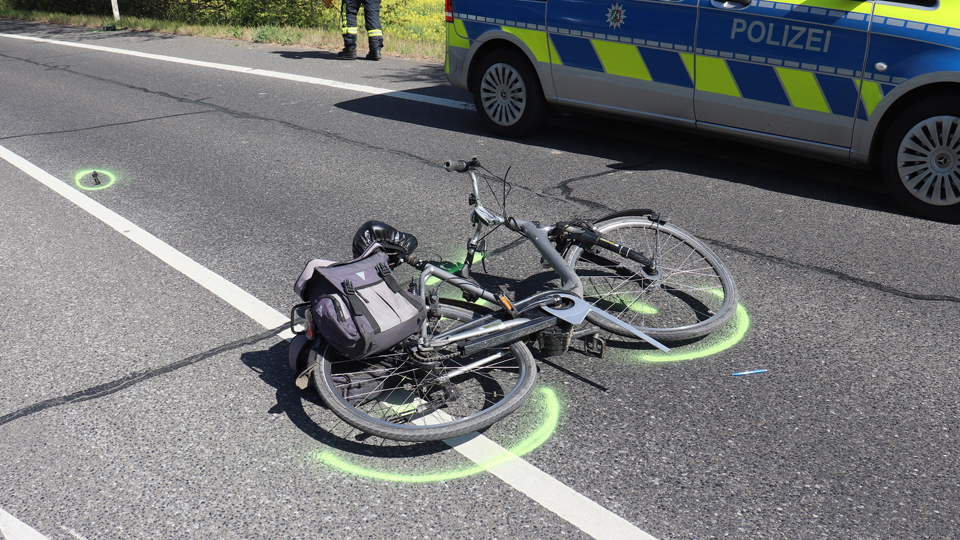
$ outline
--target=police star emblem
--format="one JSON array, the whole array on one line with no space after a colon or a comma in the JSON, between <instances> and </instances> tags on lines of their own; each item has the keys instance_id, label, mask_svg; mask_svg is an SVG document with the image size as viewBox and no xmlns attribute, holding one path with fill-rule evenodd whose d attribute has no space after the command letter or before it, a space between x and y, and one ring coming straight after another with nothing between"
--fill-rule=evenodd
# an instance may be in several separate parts
<instances>
[{"instance_id":1,"label":"police star emblem","mask_svg":"<svg viewBox=\"0 0 960 540\"><path fill-rule=\"evenodd\" d=\"M610 27L617 29L622 25L625 18L625 10L622 5L614 3L608 10L606 19Z\"/></svg>"}]
</instances>

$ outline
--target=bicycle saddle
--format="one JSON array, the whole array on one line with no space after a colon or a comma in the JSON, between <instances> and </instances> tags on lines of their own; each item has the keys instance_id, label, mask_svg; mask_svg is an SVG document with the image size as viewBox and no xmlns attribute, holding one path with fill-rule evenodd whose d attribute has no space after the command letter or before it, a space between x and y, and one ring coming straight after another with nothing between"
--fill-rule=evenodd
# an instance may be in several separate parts
<instances>
[{"instance_id":1,"label":"bicycle saddle","mask_svg":"<svg viewBox=\"0 0 960 540\"><path fill-rule=\"evenodd\" d=\"M390 256L402 253L412 253L419 243L414 235L402 232L387 224L379 221L371 220L360 226L353 239L352 247L354 259L358 257L373 243L379 243Z\"/></svg>"}]
</instances>

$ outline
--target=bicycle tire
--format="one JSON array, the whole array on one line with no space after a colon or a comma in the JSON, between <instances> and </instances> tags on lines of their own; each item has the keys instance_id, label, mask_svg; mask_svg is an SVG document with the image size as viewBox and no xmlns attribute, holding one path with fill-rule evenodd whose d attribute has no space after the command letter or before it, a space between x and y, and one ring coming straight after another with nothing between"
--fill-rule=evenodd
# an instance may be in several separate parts
<instances>
[{"instance_id":1,"label":"bicycle tire","mask_svg":"<svg viewBox=\"0 0 960 540\"><path fill-rule=\"evenodd\" d=\"M488 427L512 412L524 402L535 387L537 370L534 358L524 342L517 341L496 348L496 352L506 355L492 364L452 377L450 383L458 397L450 401L445 394L441 406L425 414L416 412L417 407L430 409L429 399L439 399L443 389L429 382L422 365L418 366L409 352L401 347L358 361L347 360L325 343L318 350L318 368L313 378L314 385L332 412L345 422L365 433L393 440L412 442L423 442L452 438ZM351 402L340 392L344 376L360 365L389 365L388 373L382 372L383 387L377 390L377 397L364 402ZM441 298L441 318L434 326L434 333L474 320L488 313L488 309L477 306L451 305ZM436 369L440 372L453 370L487 356L494 348L463 358L458 355L439 361ZM438 356L456 353L456 347L452 345L437 351Z\"/></svg>"},{"instance_id":2,"label":"bicycle tire","mask_svg":"<svg viewBox=\"0 0 960 540\"><path fill-rule=\"evenodd\" d=\"M734 316L737 304L737 290L732 278L717 256L697 238L677 227L656 222L643 215L616 216L593 224L602 236L644 254L655 261L659 270L659 278L655 280L645 279L640 272L641 264L596 246L585 252L581 244L572 245L566 250L565 260L575 271L583 283L584 299L656 339L663 341L679 341L701 337L717 330ZM591 312L586 319L601 328L625 337L634 337L629 332Z\"/></svg>"}]
</instances>

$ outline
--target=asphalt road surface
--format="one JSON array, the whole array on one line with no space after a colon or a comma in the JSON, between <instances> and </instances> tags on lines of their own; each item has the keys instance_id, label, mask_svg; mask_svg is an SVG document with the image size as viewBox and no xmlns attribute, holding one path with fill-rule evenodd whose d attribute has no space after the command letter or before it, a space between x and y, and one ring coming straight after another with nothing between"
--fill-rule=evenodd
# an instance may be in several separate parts
<instances>
[{"instance_id":1,"label":"asphalt road surface","mask_svg":"<svg viewBox=\"0 0 960 540\"><path fill-rule=\"evenodd\" d=\"M876 188L869 174L726 141L583 115L555 116L540 134L518 141L491 138L480 130L470 96L445 84L442 65L387 57L381 62L339 62L332 52L144 33L112 32L0 21L0 475L0 534L5 540L154 538L529 539L555 538L960 539L960 459L957 448L960 387L960 237L957 227L903 215ZM314 391L296 389L281 331L302 266L310 258L347 259L354 230L367 219L380 219L419 237L421 255L452 260L463 255L469 230L466 177L442 171L442 160L476 156L493 172L511 171L507 213L543 221L598 217L618 209L653 207L712 246L734 275L741 293L742 312L724 331L660 357L649 347L611 340L604 359L584 355L580 346L540 363L540 387L517 413L468 440L408 445L359 438L326 410ZM533 249L501 229L492 235L481 283L504 284L512 294L525 295L550 281Z\"/></svg>"}]
</instances>

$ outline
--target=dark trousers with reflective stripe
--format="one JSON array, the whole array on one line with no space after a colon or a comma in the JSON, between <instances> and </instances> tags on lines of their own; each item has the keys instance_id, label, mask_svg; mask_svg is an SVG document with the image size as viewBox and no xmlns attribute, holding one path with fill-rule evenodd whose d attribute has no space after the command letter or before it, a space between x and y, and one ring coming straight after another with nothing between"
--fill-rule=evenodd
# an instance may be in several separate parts
<instances>
[{"instance_id":1,"label":"dark trousers with reflective stripe","mask_svg":"<svg viewBox=\"0 0 960 540\"><path fill-rule=\"evenodd\" d=\"M381 0L342 0L342 31L345 48L355 50L358 30L357 23L357 18L360 7L364 8L365 27L367 31L369 45L371 50L382 48L383 39L379 13Z\"/></svg>"}]
</instances>

